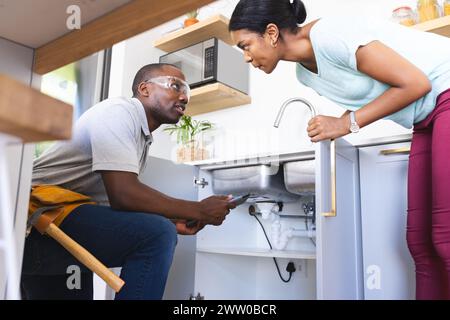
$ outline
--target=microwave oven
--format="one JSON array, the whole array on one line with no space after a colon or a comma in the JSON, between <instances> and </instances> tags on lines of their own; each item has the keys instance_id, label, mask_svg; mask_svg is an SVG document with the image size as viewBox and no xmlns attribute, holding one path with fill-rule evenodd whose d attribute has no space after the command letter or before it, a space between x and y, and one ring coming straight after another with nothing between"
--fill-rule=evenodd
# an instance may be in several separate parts
<instances>
[{"instance_id":1,"label":"microwave oven","mask_svg":"<svg viewBox=\"0 0 450 320\"><path fill-rule=\"evenodd\" d=\"M187 47L167 54L160 57L159 62L171 64L177 66L184 74L191 88L195 88L210 83L219 82L232 88L247 94L249 90L249 66L244 60L243 54L235 48L216 38L212 38L207 40Z\"/></svg>"}]
</instances>

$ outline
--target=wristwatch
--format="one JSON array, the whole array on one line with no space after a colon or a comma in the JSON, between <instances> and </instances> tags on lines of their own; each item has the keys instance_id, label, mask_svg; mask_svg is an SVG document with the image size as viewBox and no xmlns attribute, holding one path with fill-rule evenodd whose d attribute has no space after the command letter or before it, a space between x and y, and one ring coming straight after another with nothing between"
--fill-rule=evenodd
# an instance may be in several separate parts
<instances>
[{"instance_id":1,"label":"wristwatch","mask_svg":"<svg viewBox=\"0 0 450 320\"><path fill-rule=\"evenodd\" d=\"M350 112L350 129L351 133L355 133L359 132L360 127L359 126L356 121L355 116L355 112L351 111L353 112Z\"/></svg>"}]
</instances>

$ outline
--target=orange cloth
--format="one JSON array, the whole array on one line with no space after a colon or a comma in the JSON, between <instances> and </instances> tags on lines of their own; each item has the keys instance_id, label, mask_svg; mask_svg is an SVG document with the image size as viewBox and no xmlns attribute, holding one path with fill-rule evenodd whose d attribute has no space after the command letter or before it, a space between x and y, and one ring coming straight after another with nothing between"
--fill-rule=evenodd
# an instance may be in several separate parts
<instances>
[{"instance_id":1,"label":"orange cloth","mask_svg":"<svg viewBox=\"0 0 450 320\"><path fill-rule=\"evenodd\" d=\"M28 215L30 216L39 208L49 206L63 206L62 208L54 210L60 211L53 222L55 225L59 226L66 217L77 207L84 204L95 204L90 197L53 185L37 185L32 187L29 204Z\"/></svg>"}]
</instances>

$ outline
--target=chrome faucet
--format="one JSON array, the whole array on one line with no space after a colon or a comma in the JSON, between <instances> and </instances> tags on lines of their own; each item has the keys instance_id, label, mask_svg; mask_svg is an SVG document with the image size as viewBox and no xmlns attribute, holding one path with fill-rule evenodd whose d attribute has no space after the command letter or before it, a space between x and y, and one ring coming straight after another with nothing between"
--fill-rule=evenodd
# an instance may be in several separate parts
<instances>
[{"instance_id":1,"label":"chrome faucet","mask_svg":"<svg viewBox=\"0 0 450 320\"><path fill-rule=\"evenodd\" d=\"M291 98L285 101L282 105L279 111L275 121L273 125L276 128L278 128L282 117L287 106L292 103L295 102L301 102L307 106L311 112L312 118L316 116L317 113L313 105L308 101L302 98L298 97L296 98Z\"/></svg>"}]
</instances>

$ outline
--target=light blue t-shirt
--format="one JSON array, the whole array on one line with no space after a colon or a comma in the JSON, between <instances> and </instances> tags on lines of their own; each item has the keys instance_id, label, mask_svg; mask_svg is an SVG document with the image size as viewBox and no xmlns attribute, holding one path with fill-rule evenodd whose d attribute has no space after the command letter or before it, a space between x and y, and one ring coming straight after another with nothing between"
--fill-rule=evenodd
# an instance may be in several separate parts
<instances>
[{"instance_id":1,"label":"light blue t-shirt","mask_svg":"<svg viewBox=\"0 0 450 320\"><path fill-rule=\"evenodd\" d=\"M358 48L376 40L391 48L408 60L428 76L432 86L431 92L404 108L385 118L396 122L407 128L412 128L413 124L425 119L435 106L437 96L442 92L450 88L450 39L443 36L417 30L387 21L357 17L348 18L338 17L327 17L319 20L312 28L310 32L310 37L316 59L318 74L311 72L297 62L297 78L303 84L313 89L318 93L347 109L354 111L368 104L389 88L387 84L380 82L357 70L356 52Z\"/></svg>"}]
</instances>

